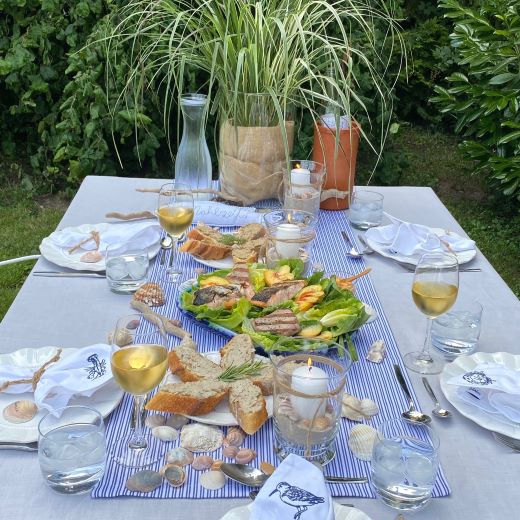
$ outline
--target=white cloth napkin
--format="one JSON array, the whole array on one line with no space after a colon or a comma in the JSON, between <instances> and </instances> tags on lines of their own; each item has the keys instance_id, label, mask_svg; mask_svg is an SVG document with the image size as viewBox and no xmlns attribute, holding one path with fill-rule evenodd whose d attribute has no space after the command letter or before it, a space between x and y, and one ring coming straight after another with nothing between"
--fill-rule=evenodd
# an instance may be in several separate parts
<instances>
[{"instance_id":1,"label":"white cloth napkin","mask_svg":"<svg viewBox=\"0 0 520 520\"><path fill-rule=\"evenodd\" d=\"M430 228L419 224L415 224L399 220L385 213L385 214L393 223L389 225L377 227L367 230L366 234L366 238L383 246L388 248L389 251L406 256L416 256L428 253L448 251L459 252L475 249L475 242L470 239L462 237L456 234L447 232L439 236L432 232Z\"/></svg>"},{"instance_id":2,"label":"white cloth napkin","mask_svg":"<svg viewBox=\"0 0 520 520\"><path fill-rule=\"evenodd\" d=\"M323 520L334 520L334 509L332 499L320 469L304 459L291 453L280 465L262 487L252 507L250 520L291 520L295 519L308 520L318 519Z\"/></svg>"},{"instance_id":3,"label":"white cloth napkin","mask_svg":"<svg viewBox=\"0 0 520 520\"><path fill-rule=\"evenodd\" d=\"M252 223L263 223L263 214L256 212L256 208L248 207L239 207L211 201L195 201L194 223L202 222L207 225L214 226L241 226Z\"/></svg>"},{"instance_id":4,"label":"white cloth napkin","mask_svg":"<svg viewBox=\"0 0 520 520\"><path fill-rule=\"evenodd\" d=\"M458 375L450 379L447 384L457 385L457 393L464 402L492 414L500 414L512 421L520 423L520 372L504 366L490 362L486 362L478 365L471 371Z\"/></svg>"},{"instance_id":5,"label":"white cloth napkin","mask_svg":"<svg viewBox=\"0 0 520 520\"><path fill-rule=\"evenodd\" d=\"M99 252L103 255L109 245L123 244L130 242L138 243L143 248L148 248L159 241L163 232L157 221L140 221L136 222L100 223L92 227L100 233L100 241ZM90 237L90 232L81 232L73 228L68 228L55 233L51 238L52 242L59 248L71 248L83 240ZM80 250L94 250L96 247L95 242L92 240L81 246Z\"/></svg>"},{"instance_id":6,"label":"white cloth napkin","mask_svg":"<svg viewBox=\"0 0 520 520\"><path fill-rule=\"evenodd\" d=\"M111 347L106 344L95 344L78 350L62 358L47 368L41 377L34 392L34 399L38 407L51 411L66 406L73 396L90 396L110 381L112 377L110 361ZM31 379L36 369L3 364L0 368L0 385L7 381L21 379ZM32 384L17 384L8 387L4 392L14 394L26 392L32 392Z\"/></svg>"}]
</instances>

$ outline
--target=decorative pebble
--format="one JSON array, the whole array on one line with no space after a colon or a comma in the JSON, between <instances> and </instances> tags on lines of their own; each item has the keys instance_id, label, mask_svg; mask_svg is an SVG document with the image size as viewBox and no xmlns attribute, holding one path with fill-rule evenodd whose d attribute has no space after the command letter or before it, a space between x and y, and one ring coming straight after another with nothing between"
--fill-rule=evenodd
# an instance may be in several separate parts
<instances>
[{"instance_id":1,"label":"decorative pebble","mask_svg":"<svg viewBox=\"0 0 520 520\"><path fill-rule=\"evenodd\" d=\"M176 414L174 414L166 418L166 425L171 427L177 430L179 430L190 421L189 420L188 418L184 416Z\"/></svg>"},{"instance_id":2,"label":"decorative pebble","mask_svg":"<svg viewBox=\"0 0 520 520\"><path fill-rule=\"evenodd\" d=\"M126 482L126 487L131 491L136 491L140 492L147 493L152 491L161 485L162 481L162 475L157 472L148 470L144 470L136 473L130 476Z\"/></svg>"},{"instance_id":3,"label":"decorative pebble","mask_svg":"<svg viewBox=\"0 0 520 520\"><path fill-rule=\"evenodd\" d=\"M152 435L157 438L164 442L170 442L176 440L179 436L178 431L171 427L163 425L164 426L157 426L152 429Z\"/></svg>"},{"instance_id":4,"label":"decorative pebble","mask_svg":"<svg viewBox=\"0 0 520 520\"><path fill-rule=\"evenodd\" d=\"M158 426L162 426L165 425L166 419L163 415L158 414L154 414L152 415L148 415L145 420L145 424L148 428L152 429Z\"/></svg>"}]
</instances>

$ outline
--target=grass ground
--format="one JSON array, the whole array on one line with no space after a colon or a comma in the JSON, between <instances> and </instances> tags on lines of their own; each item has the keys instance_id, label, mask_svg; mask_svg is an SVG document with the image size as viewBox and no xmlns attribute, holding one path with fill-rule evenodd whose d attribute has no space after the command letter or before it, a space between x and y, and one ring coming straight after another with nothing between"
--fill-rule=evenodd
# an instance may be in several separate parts
<instances>
[{"instance_id":1,"label":"grass ground","mask_svg":"<svg viewBox=\"0 0 520 520\"><path fill-rule=\"evenodd\" d=\"M462 226L473 239L516 295L520 296L520 214L508 215L491 198L490 194L481 179L471 175L471 165L464 161L458 152L456 140L450 136L430 133L424 130L404 127L396 141L396 150L405 160L407 164L403 169L399 184L406 185L431 186ZM42 239L55 229L67 206L67 201L58 196L31 199L17 185L9 185L0 189L0 260L38 253L38 246ZM0 320L4 315L32 267L33 261L0 267Z\"/></svg>"}]
</instances>

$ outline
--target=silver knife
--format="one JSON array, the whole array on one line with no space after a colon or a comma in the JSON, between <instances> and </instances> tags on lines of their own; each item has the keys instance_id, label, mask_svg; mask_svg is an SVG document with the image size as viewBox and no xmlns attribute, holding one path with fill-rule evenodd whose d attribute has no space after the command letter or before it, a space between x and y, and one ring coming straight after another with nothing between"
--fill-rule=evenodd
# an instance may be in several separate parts
<instances>
[{"instance_id":1,"label":"silver knife","mask_svg":"<svg viewBox=\"0 0 520 520\"><path fill-rule=\"evenodd\" d=\"M34 276L47 277L80 277L101 278L106 278L106 274L98 272L66 272L44 271L36 271L32 273Z\"/></svg>"},{"instance_id":2,"label":"silver knife","mask_svg":"<svg viewBox=\"0 0 520 520\"><path fill-rule=\"evenodd\" d=\"M21 442L0 442L0 449L18 450L23 451L38 451L38 441L33 442L29 442L25 443Z\"/></svg>"}]
</instances>

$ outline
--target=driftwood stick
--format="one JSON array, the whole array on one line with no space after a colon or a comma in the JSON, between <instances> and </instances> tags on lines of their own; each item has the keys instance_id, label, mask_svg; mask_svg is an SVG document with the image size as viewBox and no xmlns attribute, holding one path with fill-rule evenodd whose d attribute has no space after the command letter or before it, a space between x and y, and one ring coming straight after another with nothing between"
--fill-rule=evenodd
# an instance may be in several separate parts
<instances>
[{"instance_id":1,"label":"driftwood stick","mask_svg":"<svg viewBox=\"0 0 520 520\"><path fill-rule=\"evenodd\" d=\"M85 244L93 240L95 241L96 245L96 250L99 248L100 240L99 232L98 232L94 230L90 232L90 237L86 238L77 244L71 247L68 251L69 254L71 254L82 247Z\"/></svg>"},{"instance_id":2,"label":"driftwood stick","mask_svg":"<svg viewBox=\"0 0 520 520\"><path fill-rule=\"evenodd\" d=\"M181 323L177 320L171 320L165 316L154 311L145 303L137 300L132 300L130 303L131 307L142 313L144 318L153 323L158 324L163 331L180 338L184 338L189 333L180 327Z\"/></svg>"},{"instance_id":3,"label":"driftwood stick","mask_svg":"<svg viewBox=\"0 0 520 520\"><path fill-rule=\"evenodd\" d=\"M105 218L110 218L122 220L126 221L130 220L143 219L149 219L156 218L152 212L146 211L140 212L123 213L117 212L110 212L105 215Z\"/></svg>"}]
</instances>

